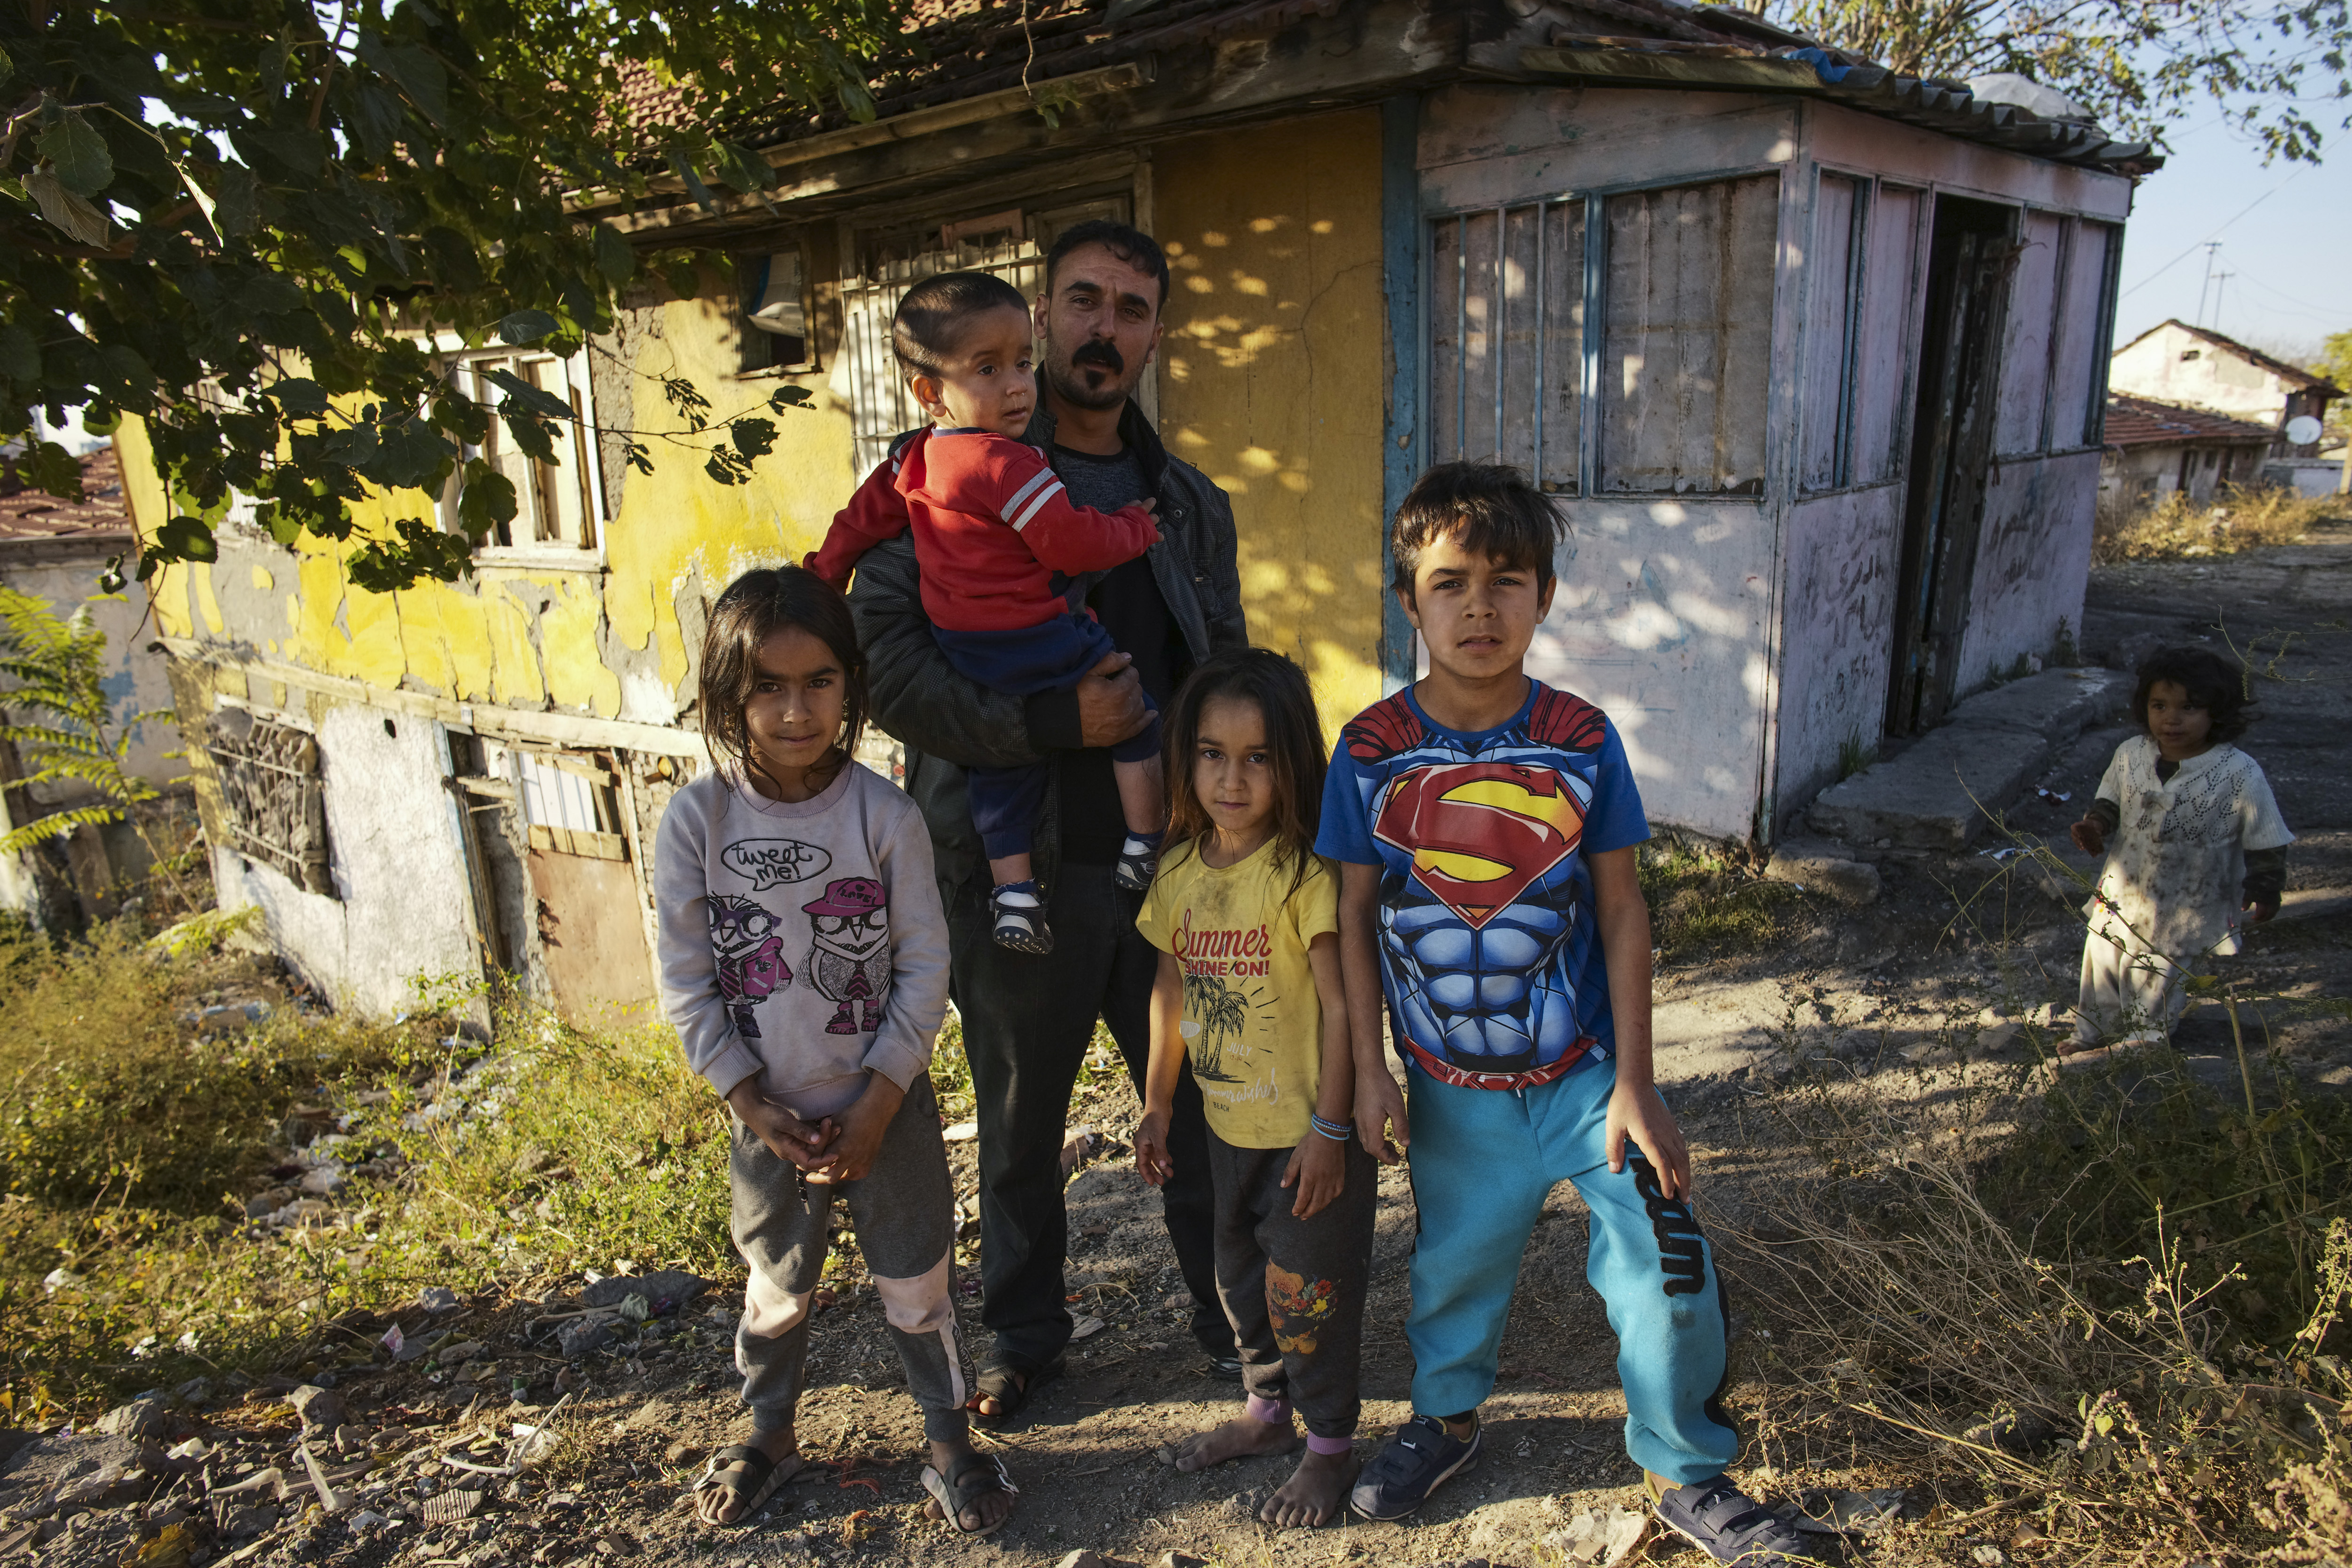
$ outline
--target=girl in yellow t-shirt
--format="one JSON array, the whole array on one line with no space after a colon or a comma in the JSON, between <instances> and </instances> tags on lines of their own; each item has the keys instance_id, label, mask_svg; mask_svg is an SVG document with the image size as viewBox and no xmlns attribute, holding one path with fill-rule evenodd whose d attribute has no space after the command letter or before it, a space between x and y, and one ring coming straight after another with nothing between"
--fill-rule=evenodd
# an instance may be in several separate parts
<instances>
[{"instance_id":1,"label":"girl in yellow t-shirt","mask_svg":"<svg viewBox=\"0 0 2352 1568\"><path fill-rule=\"evenodd\" d=\"M1235 1458L1297 1450L1292 1405L1306 1421L1305 1456L1260 1513L1276 1526L1318 1526L1337 1513L1357 1470L1351 1446L1360 1414L1360 1327L1377 1204L1375 1161L1352 1140L1353 1072L1337 939L1337 875L1313 851L1327 762L1315 707L1304 672L1279 653L1248 648L1203 663L1176 693L1165 730L1171 818L1160 868L1136 928L1162 952L1153 994L1145 1112L1133 1138L1139 1173L1155 1186L1173 1173L1166 1139L1174 1090L1188 1060L1205 1100L1216 1216L1215 1265L1221 1300L1237 1334L1248 1402L1246 1414L1186 1438L1174 1451L1175 1468L1189 1473Z\"/></svg>"}]
</instances>

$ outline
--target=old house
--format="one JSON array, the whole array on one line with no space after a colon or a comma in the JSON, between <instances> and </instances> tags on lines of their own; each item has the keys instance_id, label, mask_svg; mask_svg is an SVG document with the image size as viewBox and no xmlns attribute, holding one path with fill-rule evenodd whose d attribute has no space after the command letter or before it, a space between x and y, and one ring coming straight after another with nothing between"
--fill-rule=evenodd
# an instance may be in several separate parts
<instances>
[{"instance_id":1,"label":"old house","mask_svg":"<svg viewBox=\"0 0 2352 1568\"><path fill-rule=\"evenodd\" d=\"M2328 405L2347 394L2326 379L2212 331L2168 320L2114 352L2108 379L2113 389L2165 404L2202 409L2267 426L2273 435L2263 470L2238 481L2276 484L2315 495L2337 489L2339 464L2321 457L2321 432ZM2288 428L2305 417L2314 423L2297 430L2310 438L2296 442Z\"/></svg>"},{"instance_id":2,"label":"old house","mask_svg":"<svg viewBox=\"0 0 2352 1568\"><path fill-rule=\"evenodd\" d=\"M697 762L694 662L706 603L736 572L806 551L909 411L883 348L898 291L934 269L984 266L1029 289L1059 228L1093 215L1128 217L1163 240L1176 272L1148 404L1171 445L1233 494L1252 633L1303 663L1331 726L1412 674L1411 633L1383 592L1382 520L1428 463L1496 456L1536 475L1575 525L1537 668L1607 706L1623 728L1654 819L1722 836L1766 837L1835 772L1841 742L1929 723L1986 670L2045 648L2079 612L2095 493L2116 257L2145 146L1819 48L1740 11L1658 0L1036 0L965 9L878 84L879 120L782 117L754 138L782 181L767 199L656 205L619 219L645 244L699 247L709 280L692 299L644 292L604 352L576 359L450 348L462 385L502 362L610 425L665 421L654 374L689 375L719 404L755 405L781 382L812 394L748 486L715 488L689 460L632 474L614 444L587 441L527 475L528 510L462 582L375 596L352 588L337 556L233 532L215 563L172 571L158 599L227 900L262 903L282 949L334 993L389 1007L413 975L507 968L568 1006L646 996L645 866L666 794Z\"/></svg>"},{"instance_id":3,"label":"old house","mask_svg":"<svg viewBox=\"0 0 2352 1568\"><path fill-rule=\"evenodd\" d=\"M81 455L83 500L64 500L25 486L12 468L0 469L0 584L37 601L61 621L84 610L105 641L100 686L111 710L110 733L130 731L125 769L164 791L186 773L176 759L180 737L168 722L139 722L136 715L172 709L173 701L162 650L154 649L145 590L131 585L121 595L102 595L99 580L110 561L132 554L135 542L116 453L109 445ZM109 911L114 885L146 864L147 848L129 824L80 827L71 837L18 855L0 855L0 910L49 923ZM0 833L94 801L87 788L68 783L19 784L0 790ZM26 780L37 761L0 738L0 784ZM16 713L18 722L47 723L41 714ZM0 687L0 710L5 710L5 687Z\"/></svg>"},{"instance_id":4,"label":"old house","mask_svg":"<svg viewBox=\"0 0 2352 1568\"><path fill-rule=\"evenodd\" d=\"M2210 501L2221 488L2257 483L2276 432L2266 425L2115 392L2108 397L2100 489L2101 504L2137 505L2156 502L2177 491L2198 502Z\"/></svg>"}]
</instances>

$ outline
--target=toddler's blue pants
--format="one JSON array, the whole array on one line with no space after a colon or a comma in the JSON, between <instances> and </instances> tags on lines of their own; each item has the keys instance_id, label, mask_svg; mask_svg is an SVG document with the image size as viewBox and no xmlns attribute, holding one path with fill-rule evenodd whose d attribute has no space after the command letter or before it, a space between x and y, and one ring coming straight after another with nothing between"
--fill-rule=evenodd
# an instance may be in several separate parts
<instances>
[{"instance_id":1,"label":"toddler's blue pants","mask_svg":"<svg viewBox=\"0 0 2352 1568\"><path fill-rule=\"evenodd\" d=\"M1727 1369L1727 1311L1712 1254L1686 1203L1664 1198L1654 1169L1629 1142L1623 1171L1608 1170L1604 1132L1614 1063L1605 1059L1582 1063L1557 1080L1521 1092L1450 1085L1409 1068L1410 1170L1420 1225L1411 1268L1412 1308L1405 1332L1416 1362L1412 1401L1417 1414L1452 1417L1481 1405L1495 1387L1500 1343L1526 1246L1552 1187L1571 1180L1591 1212L1587 1279L1601 1297L1619 1343L1618 1368L1628 1406L1625 1446L1633 1461L1674 1485L1710 1479L1726 1469L1740 1449L1738 1430L1719 1402Z\"/></svg>"}]
</instances>

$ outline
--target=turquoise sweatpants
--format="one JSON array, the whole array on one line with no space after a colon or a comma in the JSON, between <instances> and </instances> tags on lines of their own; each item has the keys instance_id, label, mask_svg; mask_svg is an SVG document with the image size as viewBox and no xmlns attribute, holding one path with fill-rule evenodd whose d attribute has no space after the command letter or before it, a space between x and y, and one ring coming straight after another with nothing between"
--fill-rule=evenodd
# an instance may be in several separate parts
<instances>
[{"instance_id":1,"label":"turquoise sweatpants","mask_svg":"<svg viewBox=\"0 0 2352 1568\"><path fill-rule=\"evenodd\" d=\"M1587 1061L1553 1082L1520 1092L1454 1086L1409 1068L1410 1169L1420 1224L1411 1270L1412 1307L1405 1331L1416 1362L1412 1400L1417 1414L1453 1417L1478 1407L1494 1390L1499 1348L1525 1247L1552 1187L1571 1180L1591 1212L1587 1278L1601 1297L1619 1343L1618 1369L1627 1403L1626 1447L1634 1463L1678 1486L1723 1473L1739 1451L1738 1433L1719 1402L1727 1368L1727 1313L1710 1248L1685 1203L1664 1198L1654 1169L1629 1142L1624 1170L1610 1173L1605 1152L1606 1110L1614 1081L1612 1061Z\"/></svg>"}]
</instances>

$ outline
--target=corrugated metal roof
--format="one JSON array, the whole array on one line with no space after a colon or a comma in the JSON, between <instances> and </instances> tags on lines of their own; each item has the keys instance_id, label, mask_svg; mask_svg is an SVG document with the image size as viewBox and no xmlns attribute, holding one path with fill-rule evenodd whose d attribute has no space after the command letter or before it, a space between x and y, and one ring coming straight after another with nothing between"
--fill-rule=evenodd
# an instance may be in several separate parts
<instances>
[{"instance_id":1,"label":"corrugated metal roof","mask_svg":"<svg viewBox=\"0 0 2352 1568\"><path fill-rule=\"evenodd\" d=\"M1736 8L1669 0L1573 0L1552 12L1576 24L1555 29L1551 47L1523 50L1528 73L1696 87L1804 92L1898 121L2037 157L2142 174L2161 165L2146 143L2114 142L2095 127L1978 100L1965 83L1901 75ZM884 118L1136 60L1142 56L1212 46L1231 37L1275 33L1309 16L1329 16L1367 0L920 0L909 22L905 53L877 62L871 82L878 115ZM754 146L769 147L849 124L845 113L782 103L743 114L735 133ZM640 70L625 91L640 116L659 123L674 117L677 93Z\"/></svg>"},{"instance_id":2,"label":"corrugated metal roof","mask_svg":"<svg viewBox=\"0 0 2352 1568\"><path fill-rule=\"evenodd\" d=\"M81 460L84 501L66 500L26 486L11 467L0 468L0 543L22 541L58 541L128 542L133 532L114 450L110 446L84 456Z\"/></svg>"},{"instance_id":3,"label":"corrugated metal roof","mask_svg":"<svg viewBox=\"0 0 2352 1568\"><path fill-rule=\"evenodd\" d=\"M2278 438L2278 432L2268 426L2206 411L2121 394L2110 394L2107 403L2104 445L2116 448L2168 444L2267 444Z\"/></svg>"}]
</instances>

